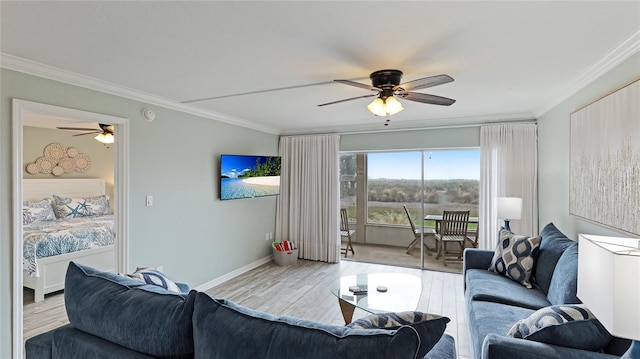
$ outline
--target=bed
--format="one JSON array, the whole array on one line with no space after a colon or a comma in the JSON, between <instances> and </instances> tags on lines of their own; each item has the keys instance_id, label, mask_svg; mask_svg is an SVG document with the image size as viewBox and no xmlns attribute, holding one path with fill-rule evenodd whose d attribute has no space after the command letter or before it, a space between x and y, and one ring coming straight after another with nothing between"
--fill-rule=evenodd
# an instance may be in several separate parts
<instances>
[{"instance_id":1,"label":"bed","mask_svg":"<svg viewBox=\"0 0 640 359\"><path fill-rule=\"evenodd\" d=\"M45 294L64 289L64 281L68 262L73 261L107 271L115 271L115 226L113 214L110 212L108 199L105 195L105 181L101 179L23 179L23 190L23 206L23 286L34 290L35 302L43 301ZM47 209L47 202L52 207Z\"/></svg>"}]
</instances>

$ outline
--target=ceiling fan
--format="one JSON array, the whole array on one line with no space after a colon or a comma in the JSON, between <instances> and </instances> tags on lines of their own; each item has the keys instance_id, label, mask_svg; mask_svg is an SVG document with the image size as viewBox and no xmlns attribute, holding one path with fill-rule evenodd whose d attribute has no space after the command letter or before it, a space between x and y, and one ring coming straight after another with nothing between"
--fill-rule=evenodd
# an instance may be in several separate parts
<instances>
[{"instance_id":1,"label":"ceiling fan","mask_svg":"<svg viewBox=\"0 0 640 359\"><path fill-rule=\"evenodd\" d=\"M107 144L114 143L114 126L107 124L98 124L101 129L91 128L67 127L55 127L60 130L81 131L88 131L88 132L72 135L75 136L81 136L85 135L96 134L95 139L103 143Z\"/></svg>"},{"instance_id":2,"label":"ceiling fan","mask_svg":"<svg viewBox=\"0 0 640 359\"><path fill-rule=\"evenodd\" d=\"M453 78L445 74L427 77L418 79L400 84L403 73L398 70L380 70L369 74L373 85L368 85L348 80L333 80L336 82L377 92L376 93L325 103L317 106L324 106L369 97L377 96L377 98L367 106L369 111L379 116L390 116L403 110L402 104L395 98L398 97L407 100L430 104L449 106L456 101L449 98L428 94L413 92L410 91L432 87L454 81ZM384 126L388 125L389 120L388 117Z\"/></svg>"}]
</instances>

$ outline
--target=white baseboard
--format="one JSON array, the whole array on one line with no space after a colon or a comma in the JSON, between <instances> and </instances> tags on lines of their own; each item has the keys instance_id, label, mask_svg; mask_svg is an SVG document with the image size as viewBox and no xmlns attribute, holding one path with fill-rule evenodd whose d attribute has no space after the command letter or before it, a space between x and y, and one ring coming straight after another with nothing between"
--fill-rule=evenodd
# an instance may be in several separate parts
<instances>
[{"instance_id":1,"label":"white baseboard","mask_svg":"<svg viewBox=\"0 0 640 359\"><path fill-rule=\"evenodd\" d=\"M193 288L198 291L204 292L233 278L245 273L249 271L273 260L273 256L269 255L258 260L241 267L233 271L216 278L210 281Z\"/></svg>"}]
</instances>

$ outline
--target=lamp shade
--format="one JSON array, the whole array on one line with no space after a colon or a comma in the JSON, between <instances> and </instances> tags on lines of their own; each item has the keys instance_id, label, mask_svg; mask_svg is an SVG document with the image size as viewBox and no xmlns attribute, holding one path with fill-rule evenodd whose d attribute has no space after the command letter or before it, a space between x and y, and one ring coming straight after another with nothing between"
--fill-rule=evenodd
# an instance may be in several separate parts
<instances>
[{"instance_id":1,"label":"lamp shade","mask_svg":"<svg viewBox=\"0 0 640 359\"><path fill-rule=\"evenodd\" d=\"M370 103L367 107L369 111L376 115L381 116L386 116L385 107L384 101L380 98L378 97Z\"/></svg>"},{"instance_id":2,"label":"lamp shade","mask_svg":"<svg viewBox=\"0 0 640 359\"><path fill-rule=\"evenodd\" d=\"M591 311L612 335L633 340L640 340L640 311L637 306L640 301L640 250L638 250L638 239L610 237L580 234L579 238L578 281L577 296Z\"/></svg>"},{"instance_id":3,"label":"lamp shade","mask_svg":"<svg viewBox=\"0 0 640 359\"><path fill-rule=\"evenodd\" d=\"M387 98L385 102L386 106L386 112L390 115L396 114L404 109L401 103L393 96Z\"/></svg>"},{"instance_id":4,"label":"lamp shade","mask_svg":"<svg viewBox=\"0 0 640 359\"><path fill-rule=\"evenodd\" d=\"M390 96L383 100L383 99L379 97L372 101L367 107L369 111L378 116L389 116L398 113L404 109L402 105L394 96Z\"/></svg>"},{"instance_id":5,"label":"lamp shade","mask_svg":"<svg viewBox=\"0 0 640 359\"><path fill-rule=\"evenodd\" d=\"M514 197L497 197L497 214L498 218L513 220L512 219L518 220L522 218L522 198Z\"/></svg>"},{"instance_id":6,"label":"lamp shade","mask_svg":"<svg viewBox=\"0 0 640 359\"><path fill-rule=\"evenodd\" d=\"M108 133L101 133L94 137L97 141L98 141L105 144L110 144L114 143L114 137L112 134Z\"/></svg>"}]
</instances>

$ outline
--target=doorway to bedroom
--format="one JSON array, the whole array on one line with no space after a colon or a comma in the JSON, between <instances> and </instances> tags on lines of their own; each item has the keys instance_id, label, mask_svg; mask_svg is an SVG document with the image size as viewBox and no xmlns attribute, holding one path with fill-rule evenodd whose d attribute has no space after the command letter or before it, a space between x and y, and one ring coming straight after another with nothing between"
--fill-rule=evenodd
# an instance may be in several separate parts
<instances>
[{"instance_id":1,"label":"doorway to bedroom","mask_svg":"<svg viewBox=\"0 0 640 359\"><path fill-rule=\"evenodd\" d=\"M43 331L67 323L63 294L65 261L72 260L80 262L87 260L106 270L125 271L127 266L127 201L128 185L126 170L128 166L128 119L14 99L13 104L13 146L17 151L13 158L14 235L13 346L14 357L23 357L24 340ZM25 219L34 219L23 208L23 200L39 200L35 197L49 198L52 205L54 221L62 215L85 217L71 220L104 222L104 226L94 230L101 238L96 240L107 246L99 246L58 242L64 253L40 260L36 268L47 280L31 279L23 269L23 255L30 250L23 243L23 236L29 224L23 225ZM74 131L63 131L57 127L69 127L101 130L105 124L111 125L107 131L92 133L88 130ZM105 143L95 136L108 132L117 140L111 143ZM75 206L68 202L70 198L88 199ZM55 200L60 200L59 207L54 204ZM59 198L52 197L56 192L60 194ZM42 301L43 293L50 293ZM82 249L73 253L72 248ZM107 237L112 237L109 244ZM58 210L67 211L61 214Z\"/></svg>"},{"instance_id":2,"label":"doorway to bedroom","mask_svg":"<svg viewBox=\"0 0 640 359\"><path fill-rule=\"evenodd\" d=\"M54 313L60 311L50 310L63 305L63 276L56 270L63 270L67 259L60 262L55 259L64 255L77 262L87 261L106 270L115 270L115 254L114 250L115 230L113 201L114 187L114 149L112 143L102 143L95 138L100 130L99 124L65 118L50 118L34 114L29 114L23 117L23 198L28 207L23 204L24 264L26 275L23 279L23 300L24 336L25 340L41 331L41 327L58 326L63 319L49 316L45 322L38 314L43 312ZM74 130L64 130L59 128L78 129Z\"/></svg>"}]
</instances>

